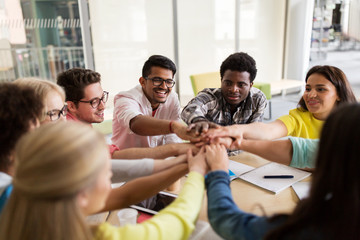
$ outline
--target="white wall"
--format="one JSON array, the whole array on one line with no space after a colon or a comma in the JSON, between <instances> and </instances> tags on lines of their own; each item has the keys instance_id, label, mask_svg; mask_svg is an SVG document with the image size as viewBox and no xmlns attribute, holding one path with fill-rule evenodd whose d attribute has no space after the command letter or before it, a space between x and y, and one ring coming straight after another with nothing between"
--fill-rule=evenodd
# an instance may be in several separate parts
<instances>
[{"instance_id":1,"label":"white wall","mask_svg":"<svg viewBox=\"0 0 360 240\"><path fill-rule=\"evenodd\" d=\"M254 0L250 1L241 1L240 10L240 51L246 52L254 58L257 63L258 73L255 81L266 82L277 81L281 79L282 74L284 43L285 9L285 0Z\"/></svg>"},{"instance_id":2,"label":"white wall","mask_svg":"<svg viewBox=\"0 0 360 240\"><path fill-rule=\"evenodd\" d=\"M173 59L173 35L172 8L171 1L165 0L153 0L149 1L143 0L109 0L105 1L99 0L90 0L89 3L93 45L95 65L95 69L102 75L102 83L104 90L110 91L111 95L115 95L117 92L127 90L137 85L144 62L153 54L161 54Z\"/></svg>"},{"instance_id":3,"label":"white wall","mask_svg":"<svg viewBox=\"0 0 360 240\"><path fill-rule=\"evenodd\" d=\"M187 103L193 96L193 92L189 76L193 74L216 71L219 71L222 61L229 55L234 52L235 46L234 38L235 22L235 12L234 8L235 4L234 0L182 0L178 2L178 17L179 39L179 68L180 86L181 100L183 105Z\"/></svg>"},{"instance_id":4,"label":"white wall","mask_svg":"<svg viewBox=\"0 0 360 240\"><path fill-rule=\"evenodd\" d=\"M174 60L174 51L172 1L168 0L109 0L105 1L97 0L89 0L90 12L95 63L95 69L102 74L103 88L113 95L122 90L126 90L136 85L140 76L143 63L151 54L162 54ZM235 0L178 0L178 30L179 60L178 67L180 96L183 106L193 95L189 75L203 72L218 71L223 60L235 51ZM256 81L269 82L281 79L282 73L284 44L285 0L240 0L240 50L249 53L257 61L258 73Z\"/></svg>"},{"instance_id":5,"label":"white wall","mask_svg":"<svg viewBox=\"0 0 360 240\"><path fill-rule=\"evenodd\" d=\"M314 5L314 0L288 0L288 14L286 42L286 48L284 66L284 78L297 80L304 81L309 65L309 61L311 40L312 20Z\"/></svg>"}]
</instances>

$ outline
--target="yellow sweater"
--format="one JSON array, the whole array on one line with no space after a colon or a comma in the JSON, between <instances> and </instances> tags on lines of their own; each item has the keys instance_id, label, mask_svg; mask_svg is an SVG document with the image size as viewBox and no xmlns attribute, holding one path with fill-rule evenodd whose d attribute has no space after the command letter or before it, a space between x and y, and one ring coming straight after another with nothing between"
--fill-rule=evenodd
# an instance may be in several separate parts
<instances>
[{"instance_id":1,"label":"yellow sweater","mask_svg":"<svg viewBox=\"0 0 360 240\"><path fill-rule=\"evenodd\" d=\"M123 227L116 227L106 223L99 225L95 235L95 240L110 240L129 239L133 240L140 239L162 239L166 240L170 239L174 240L179 239L188 239L195 227L195 222L199 213L203 199L204 189L204 177L200 174L196 172L190 172L181 192L175 201L167 207L162 210L156 215L150 219L140 224L134 225L127 225Z\"/></svg>"},{"instance_id":2,"label":"yellow sweater","mask_svg":"<svg viewBox=\"0 0 360 240\"><path fill-rule=\"evenodd\" d=\"M285 115L279 118L286 126L288 131L288 136L300 137L305 138L312 139L316 139L320 138L320 134L324 121L316 119L313 115L313 114L308 111L304 112L298 109L294 109L289 111L289 115Z\"/></svg>"}]
</instances>

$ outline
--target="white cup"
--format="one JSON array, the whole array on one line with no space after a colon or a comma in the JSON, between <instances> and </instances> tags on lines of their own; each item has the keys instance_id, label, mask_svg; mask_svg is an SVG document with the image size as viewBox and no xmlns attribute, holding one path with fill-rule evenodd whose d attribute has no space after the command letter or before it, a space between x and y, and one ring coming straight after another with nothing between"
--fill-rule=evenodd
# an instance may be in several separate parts
<instances>
[{"instance_id":1,"label":"white cup","mask_svg":"<svg viewBox=\"0 0 360 240\"><path fill-rule=\"evenodd\" d=\"M119 210L117 214L120 224L120 226L125 226L127 224L136 224L137 220L137 214L138 214L137 210L130 208L124 208L126 209Z\"/></svg>"}]
</instances>

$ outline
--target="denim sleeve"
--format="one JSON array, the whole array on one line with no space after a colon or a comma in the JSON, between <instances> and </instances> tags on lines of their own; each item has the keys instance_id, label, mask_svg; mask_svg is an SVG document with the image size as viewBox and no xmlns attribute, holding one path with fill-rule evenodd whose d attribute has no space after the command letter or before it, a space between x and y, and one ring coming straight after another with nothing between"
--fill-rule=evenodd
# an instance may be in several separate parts
<instances>
[{"instance_id":1,"label":"denim sleeve","mask_svg":"<svg viewBox=\"0 0 360 240\"><path fill-rule=\"evenodd\" d=\"M289 137L290 142L291 141L293 149L293 153L292 160L290 164L290 166L300 168L315 168L315 163L318 146L319 140L317 139L307 139L296 137Z\"/></svg>"},{"instance_id":2,"label":"denim sleeve","mask_svg":"<svg viewBox=\"0 0 360 240\"><path fill-rule=\"evenodd\" d=\"M213 229L222 237L226 239L263 239L264 235L279 224L278 222L269 222L266 217L260 217L243 211L238 208L232 198L230 187L229 188L230 181L228 173L224 171L213 171L207 175L205 183L207 188L208 206L208 215L209 221Z\"/></svg>"}]
</instances>

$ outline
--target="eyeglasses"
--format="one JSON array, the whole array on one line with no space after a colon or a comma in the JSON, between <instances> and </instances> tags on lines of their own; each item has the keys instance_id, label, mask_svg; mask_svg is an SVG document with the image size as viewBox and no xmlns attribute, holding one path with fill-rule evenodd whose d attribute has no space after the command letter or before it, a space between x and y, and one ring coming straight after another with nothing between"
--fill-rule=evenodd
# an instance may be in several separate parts
<instances>
[{"instance_id":1,"label":"eyeglasses","mask_svg":"<svg viewBox=\"0 0 360 240\"><path fill-rule=\"evenodd\" d=\"M45 114L49 116L51 121L55 121L59 119L61 114L62 115L65 117L67 114L67 104L65 104L62 108L61 110L56 109L48 111L49 112L45 112L47 113Z\"/></svg>"},{"instance_id":2,"label":"eyeglasses","mask_svg":"<svg viewBox=\"0 0 360 240\"><path fill-rule=\"evenodd\" d=\"M165 79L158 77L151 78L145 77L146 80L150 80L152 81L154 86L159 86L163 84L164 81L165 83L165 84L168 88L172 88L175 84L175 83L176 82L171 79Z\"/></svg>"},{"instance_id":3,"label":"eyeglasses","mask_svg":"<svg viewBox=\"0 0 360 240\"><path fill-rule=\"evenodd\" d=\"M91 100L87 101L83 101L79 100L79 102L87 103L91 103L90 104L94 109L98 107L99 106L101 101L105 104L107 102L108 98L108 96L109 92L104 91L103 94L104 95L100 98L95 98Z\"/></svg>"}]
</instances>

